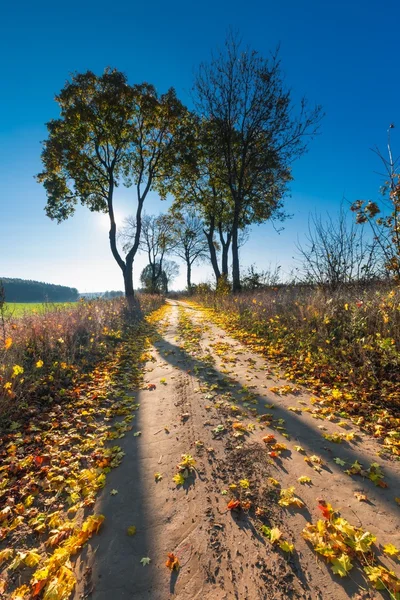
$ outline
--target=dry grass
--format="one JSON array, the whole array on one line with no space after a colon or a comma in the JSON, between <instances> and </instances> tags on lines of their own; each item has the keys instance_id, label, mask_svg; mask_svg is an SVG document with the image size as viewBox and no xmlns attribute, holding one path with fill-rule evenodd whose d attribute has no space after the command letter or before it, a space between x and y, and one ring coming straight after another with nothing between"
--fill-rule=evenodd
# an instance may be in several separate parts
<instances>
[{"instance_id":1,"label":"dry grass","mask_svg":"<svg viewBox=\"0 0 400 600\"><path fill-rule=\"evenodd\" d=\"M247 292L234 296L230 294L218 295L210 292L194 297L195 301L214 309L233 333L238 331L261 351L281 365L289 378L312 386L316 390L338 387L347 391L358 401L367 401L398 411L400 407L400 287L372 286L368 287L346 286L334 292L305 286L293 285L274 287L254 292Z\"/></svg>"},{"instance_id":2,"label":"dry grass","mask_svg":"<svg viewBox=\"0 0 400 600\"><path fill-rule=\"evenodd\" d=\"M53 306L39 314L31 313L19 318L3 309L1 313L0 328L0 425L8 424L23 411L28 411L32 404L46 404L61 400L67 388L72 385L78 376L88 372L99 361L105 358L125 335L132 321L157 308L163 303L159 296L140 295L134 310L128 312L125 300L121 298L110 300L83 301L76 305L58 308Z\"/></svg>"}]
</instances>

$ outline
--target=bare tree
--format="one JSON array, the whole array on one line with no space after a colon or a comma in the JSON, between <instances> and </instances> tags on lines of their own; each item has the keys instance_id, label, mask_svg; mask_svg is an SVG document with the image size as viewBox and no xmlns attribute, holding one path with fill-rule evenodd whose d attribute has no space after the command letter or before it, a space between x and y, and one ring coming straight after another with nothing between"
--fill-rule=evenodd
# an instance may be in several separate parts
<instances>
[{"instance_id":1,"label":"bare tree","mask_svg":"<svg viewBox=\"0 0 400 600\"><path fill-rule=\"evenodd\" d=\"M156 294L167 294L168 292L169 285L179 273L179 266L174 261L164 260L162 270L157 263L157 270L160 274L154 282L153 271L153 266L149 264L143 269L140 276L140 280L143 288L146 292Z\"/></svg>"},{"instance_id":2,"label":"bare tree","mask_svg":"<svg viewBox=\"0 0 400 600\"><path fill-rule=\"evenodd\" d=\"M231 231L233 291L240 290L239 246L238 237L241 226L263 222L281 213L283 197L291 177L291 163L304 153L307 147L307 139L316 133L321 116L320 106L309 109L306 100L302 100L297 116L294 115L290 91L284 85L277 52L269 61L248 48L243 50L237 36L230 34L227 39L225 49L212 58L211 63L201 65L195 81L196 107L202 117L212 125L212 133L216 154L213 158L222 166L217 172L220 187L228 189L232 213L232 224Z\"/></svg>"},{"instance_id":3,"label":"bare tree","mask_svg":"<svg viewBox=\"0 0 400 600\"><path fill-rule=\"evenodd\" d=\"M382 197L380 202L358 200L352 205L352 209L356 214L357 223L368 223L373 233L374 239L379 247L384 259L386 271L400 282L400 157L394 159L391 144L391 132L395 125L391 124L387 130L388 139L387 144L388 158L385 157L377 147L373 149L384 166L384 184L381 188Z\"/></svg>"},{"instance_id":4,"label":"bare tree","mask_svg":"<svg viewBox=\"0 0 400 600\"><path fill-rule=\"evenodd\" d=\"M139 249L146 253L148 258L148 267L151 274L151 284L148 291L156 292L158 289L158 283L162 278L165 255L174 247L174 236L172 228L171 217L164 214L158 216L143 214L141 221L141 232L139 238ZM121 239L125 247L130 247L132 243L137 237L137 230L136 226L137 218L130 216L125 219Z\"/></svg>"},{"instance_id":5,"label":"bare tree","mask_svg":"<svg viewBox=\"0 0 400 600\"><path fill-rule=\"evenodd\" d=\"M173 280L178 276L179 272L179 268L178 264L174 261L168 260L164 260L163 273L164 293L167 294L169 290L169 287Z\"/></svg>"},{"instance_id":6,"label":"bare tree","mask_svg":"<svg viewBox=\"0 0 400 600\"><path fill-rule=\"evenodd\" d=\"M190 295L192 289L191 278L192 267L195 262L208 258L208 243L204 231L204 222L194 213L183 213L174 221L174 232L175 244L173 249L173 253L184 261L186 265L186 269L187 289Z\"/></svg>"},{"instance_id":7,"label":"bare tree","mask_svg":"<svg viewBox=\"0 0 400 600\"><path fill-rule=\"evenodd\" d=\"M367 238L363 229L358 229L354 222L349 223L346 213L342 205L336 219L328 215L324 221L321 216L312 215L309 219L307 241L305 245L298 244L297 247L302 263L300 270L303 278L308 282L327 285L334 290L341 285L349 282L370 280L377 277L382 271L382 263L379 259L376 241Z\"/></svg>"},{"instance_id":8,"label":"bare tree","mask_svg":"<svg viewBox=\"0 0 400 600\"><path fill-rule=\"evenodd\" d=\"M255 290L278 285L280 283L281 275L281 266L277 265L273 267L270 265L267 269L260 271L256 270L255 265L250 265L244 275L242 281L243 290Z\"/></svg>"}]
</instances>

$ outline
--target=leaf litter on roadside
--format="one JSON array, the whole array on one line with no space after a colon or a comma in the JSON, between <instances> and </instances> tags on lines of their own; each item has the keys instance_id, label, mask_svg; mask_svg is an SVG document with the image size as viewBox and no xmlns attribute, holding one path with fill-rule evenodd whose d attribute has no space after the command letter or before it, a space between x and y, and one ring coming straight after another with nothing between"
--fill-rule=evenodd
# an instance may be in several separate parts
<instances>
[{"instance_id":1,"label":"leaf litter on roadside","mask_svg":"<svg viewBox=\"0 0 400 600\"><path fill-rule=\"evenodd\" d=\"M125 436L132 428L130 424L139 406L130 391L142 381L143 348L150 345L149 326L163 316L166 308L162 308L144 321L139 323L113 351L106 361L100 363L88 374L76 374L75 387L65 391L61 402L48 407L38 418L33 417L27 422L14 428L0 441L0 456L2 460L0 471L0 538L7 546L0 554L0 564L7 565L0 579L3 592L9 587L8 598L42 597L47 600L63 600L69 597L75 585L75 576L72 570L71 559L94 534L98 533L104 519L103 515L89 515L82 523L80 513L93 507L96 495L105 484L107 472L121 464L124 454L119 446L110 446L108 441ZM23 566L33 570L28 583L13 589L7 573L19 570ZM128 530L128 535L133 535L133 525ZM119 490L111 490L111 495L116 495Z\"/></svg>"}]
</instances>

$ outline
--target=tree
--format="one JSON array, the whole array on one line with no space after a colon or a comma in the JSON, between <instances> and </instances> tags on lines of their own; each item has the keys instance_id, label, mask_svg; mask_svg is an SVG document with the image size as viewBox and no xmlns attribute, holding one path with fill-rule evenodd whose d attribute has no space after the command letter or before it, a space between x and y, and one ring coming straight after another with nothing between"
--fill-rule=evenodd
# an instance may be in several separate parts
<instances>
[{"instance_id":1,"label":"tree","mask_svg":"<svg viewBox=\"0 0 400 600\"><path fill-rule=\"evenodd\" d=\"M178 276L179 272L179 267L176 262L169 260L165 260L163 267L164 293L167 294L169 290L169 287L173 280Z\"/></svg>"},{"instance_id":2,"label":"tree","mask_svg":"<svg viewBox=\"0 0 400 600\"><path fill-rule=\"evenodd\" d=\"M223 166L218 175L221 185L229 190L232 212L232 226L231 230L233 291L238 291L240 287L239 247L238 238L240 228L253 223L261 223L273 216L282 216L282 200L292 176L290 167L293 161L305 152L307 145L307 137L315 134L322 115L320 106L309 109L306 100L302 99L298 115L294 116L291 93L284 85L277 52L268 60L249 49L242 51L237 36L230 34L225 44L225 49L212 58L211 62L200 66L195 83L196 105L200 115L212 124L217 160Z\"/></svg>"},{"instance_id":3,"label":"tree","mask_svg":"<svg viewBox=\"0 0 400 600\"><path fill-rule=\"evenodd\" d=\"M185 110L172 88L165 94L159 96L153 86L147 83L132 86L128 84L126 76L117 70L107 68L100 77L89 71L82 74L75 74L56 98L61 110L61 117L47 123L48 138L44 143L42 158L44 169L36 178L44 185L47 195L46 213L51 218L61 222L73 214L78 200L92 211L108 213L110 222L109 239L112 253L123 274L125 293L129 300L133 300L133 263L139 248L143 205L149 191L156 188L174 160L175 142L185 115ZM114 189L122 183L128 186L134 185L137 203L136 216L136 234L131 246L123 259L117 245L117 230L114 212Z\"/></svg>"},{"instance_id":4,"label":"tree","mask_svg":"<svg viewBox=\"0 0 400 600\"><path fill-rule=\"evenodd\" d=\"M42 282L12 278L3 278L2 282L5 295L8 302L73 302L79 299L78 289L65 286L50 284Z\"/></svg>"},{"instance_id":5,"label":"tree","mask_svg":"<svg viewBox=\"0 0 400 600\"><path fill-rule=\"evenodd\" d=\"M149 293L163 294L167 294L168 292L169 285L174 278L179 274L179 266L173 261L165 260L163 269L159 272L161 273L154 286L152 265L147 265L142 271L140 278L141 283L144 290Z\"/></svg>"},{"instance_id":6,"label":"tree","mask_svg":"<svg viewBox=\"0 0 400 600\"><path fill-rule=\"evenodd\" d=\"M158 216L144 214L142 218L142 224L139 244L139 248L147 254L148 260L148 265L151 271L151 279L152 283L149 289L155 293L158 288L158 281L162 278L164 257L166 253L172 249L174 245L174 237L171 219L169 215L162 214ZM125 221L125 225L121 236L124 241L124 247L129 248L136 237L136 221L134 217L130 216Z\"/></svg>"},{"instance_id":7,"label":"tree","mask_svg":"<svg viewBox=\"0 0 400 600\"><path fill-rule=\"evenodd\" d=\"M262 271L257 271L255 265L250 265L242 280L242 286L244 290L249 290L253 291L267 287L277 286L280 282L281 268L278 264L273 269L271 266L267 269Z\"/></svg>"},{"instance_id":8,"label":"tree","mask_svg":"<svg viewBox=\"0 0 400 600\"><path fill-rule=\"evenodd\" d=\"M373 240L367 240L363 230L357 230L356 225L348 222L347 216L342 205L336 219L328 215L325 221L319 216L312 216L309 221L307 241L305 245L298 244L297 248L301 257L302 265L301 270L303 276L307 282L322 285L327 285L333 290L344 284L354 281L366 281L377 277L382 272L381 265L377 252L377 243Z\"/></svg>"},{"instance_id":9,"label":"tree","mask_svg":"<svg viewBox=\"0 0 400 600\"><path fill-rule=\"evenodd\" d=\"M187 289L190 295L192 289L191 278L192 265L199 260L203 260L208 256L207 252L208 244L203 230L204 226L203 222L197 215L193 213L184 213L180 215L180 218L176 218L174 225L174 235L175 241L173 253L184 261L186 265L187 281Z\"/></svg>"},{"instance_id":10,"label":"tree","mask_svg":"<svg viewBox=\"0 0 400 600\"><path fill-rule=\"evenodd\" d=\"M218 173L222 168L216 150L212 124L191 113L184 141L175 163L165 183L166 190L174 196L172 211L174 215L178 215L183 211L189 211L197 214L203 223L203 231L208 244L210 261L218 284L221 276L228 277L228 255L232 236L231 232L232 214L229 192L218 177ZM221 249L221 266L218 260L218 253Z\"/></svg>"},{"instance_id":11,"label":"tree","mask_svg":"<svg viewBox=\"0 0 400 600\"><path fill-rule=\"evenodd\" d=\"M124 292L122 291L109 290L111 291L105 291L102 297L105 299L110 299L124 296Z\"/></svg>"},{"instance_id":12,"label":"tree","mask_svg":"<svg viewBox=\"0 0 400 600\"><path fill-rule=\"evenodd\" d=\"M358 200L352 205L352 209L356 214L356 220L358 224L368 223L371 228L374 238L384 258L385 266L388 273L393 276L396 281L400 281L400 168L399 158L394 159L391 144L391 131L395 126L391 124L387 132L388 136L387 148L388 152L388 159L384 156L378 148L373 149L383 163L385 182L381 189L382 198L380 202Z\"/></svg>"}]
</instances>

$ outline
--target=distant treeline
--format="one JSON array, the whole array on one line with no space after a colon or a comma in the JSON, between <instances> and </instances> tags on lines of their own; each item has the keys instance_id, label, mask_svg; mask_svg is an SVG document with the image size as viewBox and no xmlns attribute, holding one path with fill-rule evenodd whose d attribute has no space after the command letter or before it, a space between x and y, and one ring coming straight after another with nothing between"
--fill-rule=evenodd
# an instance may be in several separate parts
<instances>
[{"instance_id":1,"label":"distant treeline","mask_svg":"<svg viewBox=\"0 0 400 600\"><path fill-rule=\"evenodd\" d=\"M69 287L45 283L36 281L10 278L0 278L0 282L4 288L6 302L69 302L78 300L78 289Z\"/></svg>"},{"instance_id":2,"label":"distant treeline","mask_svg":"<svg viewBox=\"0 0 400 600\"><path fill-rule=\"evenodd\" d=\"M124 296L124 292L122 291L115 291L113 290L104 292L102 297L106 299L110 299L122 296Z\"/></svg>"}]
</instances>

